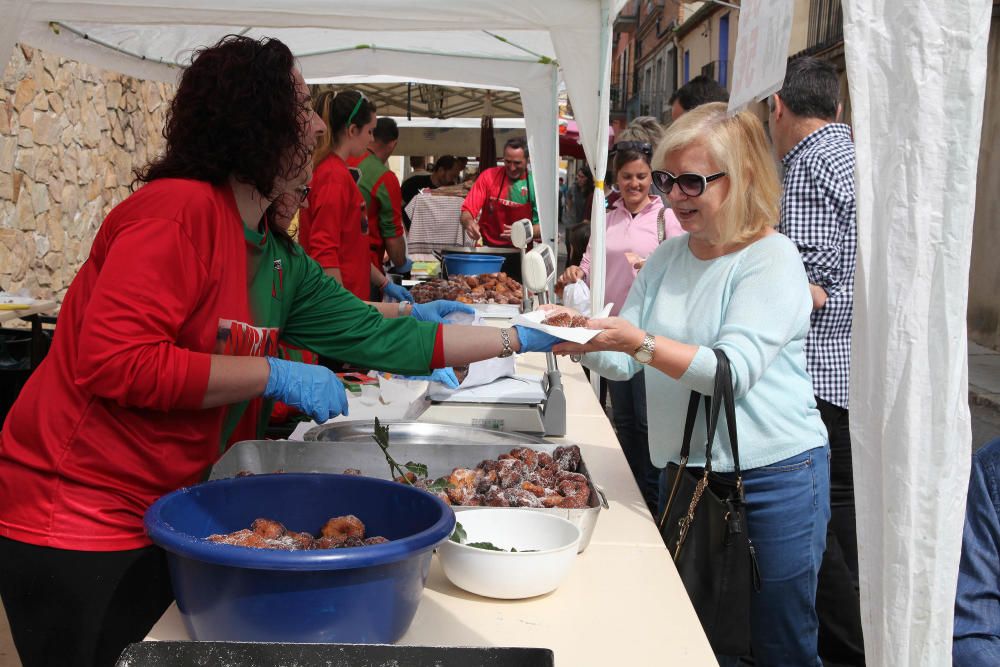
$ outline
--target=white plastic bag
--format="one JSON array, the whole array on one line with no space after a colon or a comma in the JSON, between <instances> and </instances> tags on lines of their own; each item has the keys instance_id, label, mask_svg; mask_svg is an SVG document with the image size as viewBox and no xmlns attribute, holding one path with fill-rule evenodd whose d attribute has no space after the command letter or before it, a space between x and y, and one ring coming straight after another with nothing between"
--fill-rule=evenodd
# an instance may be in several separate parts
<instances>
[{"instance_id":1,"label":"white plastic bag","mask_svg":"<svg viewBox=\"0 0 1000 667\"><path fill-rule=\"evenodd\" d=\"M588 318L591 313L590 289L586 282L580 280L565 287L563 293L563 304L568 307L572 308Z\"/></svg>"}]
</instances>

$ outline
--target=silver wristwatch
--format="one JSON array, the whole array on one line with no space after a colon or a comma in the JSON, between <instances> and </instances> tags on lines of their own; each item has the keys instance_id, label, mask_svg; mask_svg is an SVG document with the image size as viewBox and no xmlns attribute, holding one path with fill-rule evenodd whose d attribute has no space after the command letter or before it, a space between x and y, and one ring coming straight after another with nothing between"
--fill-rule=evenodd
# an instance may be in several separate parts
<instances>
[{"instance_id":1,"label":"silver wristwatch","mask_svg":"<svg viewBox=\"0 0 1000 667\"><path fill-rule=\"evenodd\" d=\"M634 351L632 355L639 363L644 364L652 363L655 345L655 339L653 335L646 333L642 342Z\"/></svg>"},{"instance_id":2,"label":"silver wristwatch","mask_svg":"<svg viewBox=\"0 0 1000 667\"><path fill-rule=\"evenodd\" d=\"M498 354L498 358L504 358L509 357L514 354L510 339L510 329L506 328L501 328L500 333L503 347L502 351Z\"/></svg>"}]
</instances>

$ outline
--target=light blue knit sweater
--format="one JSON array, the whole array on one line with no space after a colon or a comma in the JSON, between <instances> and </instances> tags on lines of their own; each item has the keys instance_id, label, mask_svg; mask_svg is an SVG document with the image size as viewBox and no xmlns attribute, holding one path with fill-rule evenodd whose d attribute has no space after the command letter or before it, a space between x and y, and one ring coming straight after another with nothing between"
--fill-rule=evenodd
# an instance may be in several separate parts
<instances>
[{"instance_id":1,"label":"light blue knit sweater","mask_svg":"<svg viewBox=\"0 0 1000 667\"><path fill-rule=\"evenodd\" d=\"M772 234L735 253L704 261L690 253L687 234L667 240L652 254L634 283L619 316L652 333L701 347L684 375L678 381L651 367L644 372L648 406L649 446L652 460L659 468L679 459L690 390L711 394L717 362L711 348L721 348L731 361L742 467L747 470L771 464L825 444L828 436L816 406L811 379L807 373L804 345L810 322L811 299L801 258L794 244L782 235ZM612 380L628 379L643 367L628 354L613 352L584 354L583 364ZM733 471L732 456L723 413L713 452L713 470ZM691 467L704 465L704 417L701 411L692 444Z\"/></svg>"}]
</instances>

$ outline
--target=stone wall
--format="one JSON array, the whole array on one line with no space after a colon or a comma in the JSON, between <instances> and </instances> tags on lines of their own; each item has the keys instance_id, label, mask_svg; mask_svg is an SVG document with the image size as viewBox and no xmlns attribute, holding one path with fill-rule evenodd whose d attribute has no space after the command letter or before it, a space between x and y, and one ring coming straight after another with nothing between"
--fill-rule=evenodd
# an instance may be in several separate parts
<instances>
[{"instance_id":1,"label":"stone wall","mask_svg":"<svg viewBox=\"0 0 1000 667\"><path fill-rule=\"evenodd\" d=\"M173 86L140 80L65 59L23 45L15 49L0 81L0 291L27 288L32 297L62 299L68 286L89 253L93 238L107 212L129 194L134 168L143 165L163 148L162 130Z\"/></svg>"}]
</instances>

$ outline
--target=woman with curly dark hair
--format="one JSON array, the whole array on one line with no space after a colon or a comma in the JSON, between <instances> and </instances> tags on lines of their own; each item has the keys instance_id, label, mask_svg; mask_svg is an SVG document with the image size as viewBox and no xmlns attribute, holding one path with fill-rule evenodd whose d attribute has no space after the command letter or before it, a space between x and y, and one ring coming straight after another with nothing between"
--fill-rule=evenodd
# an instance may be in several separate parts
<instances>
[{"instance_id":1,"label":"woman with curly dark hair","mask_svg":"<svg viewBox=\"0 0 1000 667\"><path fill-rule=\"evenodd\" d=\"M113 665L127 643L142 639L173 599L163 553L143 533L142 514L159 495L199 482L229 441L254 435L256 398L279 399L322 421L348 411L343 385L327 368L275 359L278 341L362 365L415 375L500 354L548 349L553 341L530 331L444 325L411 317L389 317L352 296L293 244L282 240L285 223L274 202L297 204L310 177L312 152L325 129L310 106L309 91L287 46L276 40L230 36L197 53L182 76L165 131L166 152L139 175L145 184L110 212L95 238L90 255L65 296L52 349L25 386L0 431L0 594L23 665Z\"/></svg>"}]
</instances>

